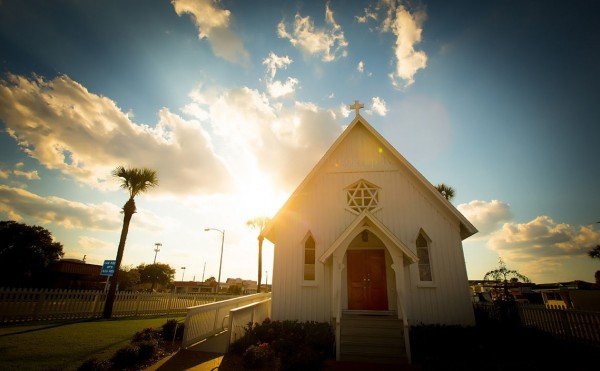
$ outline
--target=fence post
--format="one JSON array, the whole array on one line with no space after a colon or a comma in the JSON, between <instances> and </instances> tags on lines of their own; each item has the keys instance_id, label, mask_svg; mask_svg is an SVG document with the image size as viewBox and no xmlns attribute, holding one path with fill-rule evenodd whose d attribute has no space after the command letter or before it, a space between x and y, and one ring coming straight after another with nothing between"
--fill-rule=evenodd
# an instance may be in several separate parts
<instances>
[{"instance_id":1,"label":"fence post","mask_svg":"<svg viewBox=\"0 0 600 371\"><path fill-rule=\"evenodd\" d=\"M41 290L38 299L34 308L33 319L33 320L37 320L41 311L41 309L45 301L46 295L46 290Z\"/></svg>"},{"instance_id":2,"label":"fence post","mask_svg":"<svg viewBox=\"0 0 600 371\"><path fill-rule=\"evenodd\" d=\"M169 297L167 311L167 315L171 313L170 312L172 303L173 296L174 294L175 293L171 292Z\"/></svg>"},{"instance_id":3,"label":"fence post","mask_svg":"<svg viewBox=\"0 0 600 371\"><path fill-rule=\"evenodd\" d=\"M574 336L573 335L569 321L568 317L567 310L562 310L560 311L561 315L561 323L563 328L563 332L566 338L570 339Z\"/></svg>"},{"instance_id":4,"label":"fence post","mask_svg":"<svg viewBox=\"0 0 600 371\"><path fill-rule=\"evenodd\" d=\"M91 317L93 318L95 316L97 303L98 301L99 294L97 293L95 293L95 296L93 301L91 301L90 316Z\"/></svg>"},{"instance_id":5,"label":"fence post","mask_svg":"<svg viewBox=\"0 0 600 371\"><path fill-rule=\"evenodd\" d=\"M135 315L133 316L137 317L139 313L139 309L141 300L141 297L139 292L137 292L136 295L137 300L136 301Z\"/></svg>"}]
</instances>

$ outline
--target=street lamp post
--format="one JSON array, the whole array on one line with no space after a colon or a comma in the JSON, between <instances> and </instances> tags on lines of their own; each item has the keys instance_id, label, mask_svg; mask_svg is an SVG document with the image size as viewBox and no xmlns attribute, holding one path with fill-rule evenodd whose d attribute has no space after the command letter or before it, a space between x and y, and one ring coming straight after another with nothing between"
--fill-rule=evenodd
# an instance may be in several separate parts
<instances>
[{"instance_id":1,"label":"street lamp post","mask_svg":"<svg viewBox=\"0 0 600 371\"><path fill-rule=\"evenodd\" d=\"M182 271L182 280L181 280L183 284L183 280L186 267L181 267Z\"/></svg>"},{"instance_id":2,"label":"street lamp post","mask_svg":"<svg viewBox=\"0 0 600 371\"><path fill-rule=\"evenodd\" d=\"M152 264L156 264L157 253L160 251L160 248L162 245L163 244L158 242L154 244L156 246L154 250L155 252L154 263Z\"/></svg>"},{"instance_id":3,"label":"street lamp post","mask_svg":"<svg viewBox=\"0 0 600 371\"><path fill-rule=\"evenodd\" d=\"M204 231L208 231L212 230L220 232L222 236L221 246L220 259L219 270L217 282L217 293L219 293L220 289L220 281L222 264L223 252L225 230L222 230L214 228L205 228Z\"/></svg>"}]
</instances>

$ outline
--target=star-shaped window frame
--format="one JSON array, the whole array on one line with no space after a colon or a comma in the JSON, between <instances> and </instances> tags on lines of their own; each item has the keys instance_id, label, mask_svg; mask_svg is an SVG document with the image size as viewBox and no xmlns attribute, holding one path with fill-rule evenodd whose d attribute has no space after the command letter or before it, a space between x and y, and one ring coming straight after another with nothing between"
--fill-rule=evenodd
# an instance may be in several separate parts
<instances>
[{"instance_id":1,"label":"star-shaped window frame","mask_svg":"<svg viewBox=\"0 0 600 371\"><path fill-rule=\"evenodd\" d=\"M361 179L356 182L348 186L344 189L346 192L346 199L347 205L346 209L351 212L359 215L363 210L367 210L371 212L374 212L379 209L379 192L381 188L363 179Z\"/></svg>"}]
</instances>

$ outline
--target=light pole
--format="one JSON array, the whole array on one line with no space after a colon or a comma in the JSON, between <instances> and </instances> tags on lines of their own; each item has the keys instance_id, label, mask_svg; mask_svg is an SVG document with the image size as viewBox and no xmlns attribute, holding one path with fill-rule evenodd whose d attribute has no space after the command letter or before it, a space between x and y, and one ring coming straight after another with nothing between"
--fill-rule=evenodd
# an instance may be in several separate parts
<instances>
[{"instance_id":1,"label":"light pole","mask_svg":"<svg viewBox=\"0 0 600 371\"><path fill-rule=\"evenodd\" d=\"M222 264L223 252L225 230L222 230L214 228L205 228L204 231L208 231L212 230L220 232L222 236L220 259L219 270L217 282L217 293L219 293L220 287L220 281Z\"/></svg>"},{"instance_id":2,"label":"light pole","mask_svg":"<svg viewBox=\"0 0 600 371\"><path fill-rule=\"evenodd\" d=\"M157 253L160 251L160 248L162 245L163 244L158 242L154 244L156 246L154 250L155 252L154 263L152 264L156 264Z\"/></svg>"},{"instance_id":3,"label":"light pole","mask_svg":"<svg viewBox=\"0 0 600 371\"><path fill-rule=\"evenodd\" d=\"M268 287L268 271L265 271L266 277L265 285L266 287L266 292L269 292Z\"/></svg>"},{"instance_id":4,"label":"light pole","mask_svg":"<svg viewBox=\"0 0 600 371\"><path fill-rule=\"evenodd\" d=\"M182 278L181 280L183 284L183 280L186 267L181 267L182 271Z\"/></svg>"}]
</instances>

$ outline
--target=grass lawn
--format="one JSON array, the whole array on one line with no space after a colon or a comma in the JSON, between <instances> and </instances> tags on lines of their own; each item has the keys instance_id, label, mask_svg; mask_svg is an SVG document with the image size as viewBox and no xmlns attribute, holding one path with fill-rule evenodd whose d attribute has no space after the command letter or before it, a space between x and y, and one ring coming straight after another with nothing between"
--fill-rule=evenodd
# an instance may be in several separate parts
<instances>
[{"instance_id":1,"label":"grass lawn","mask_svg":"<svg viewBox=\"0 0 600 371\"><path fill-rule=\"evenodd\" d=\"M134 333L148 327L157 328L163 325L168 319L177 317L162 316L140 319L97 320L80 322L59 322L30 325L16 325L8 327L0 327L0 370L75 370L86 360L93 357L104 359L110 358L117 349L129 343Z\"/></svg>"}]
</instances>

